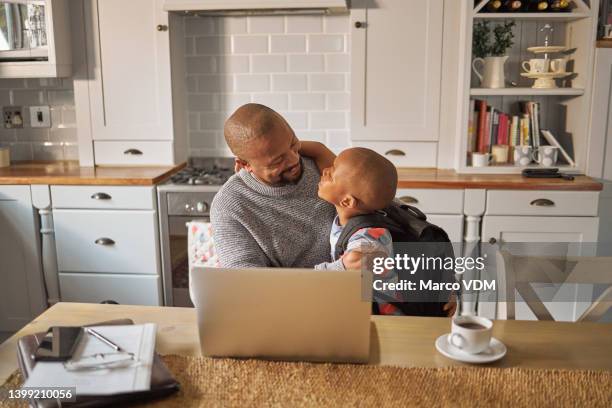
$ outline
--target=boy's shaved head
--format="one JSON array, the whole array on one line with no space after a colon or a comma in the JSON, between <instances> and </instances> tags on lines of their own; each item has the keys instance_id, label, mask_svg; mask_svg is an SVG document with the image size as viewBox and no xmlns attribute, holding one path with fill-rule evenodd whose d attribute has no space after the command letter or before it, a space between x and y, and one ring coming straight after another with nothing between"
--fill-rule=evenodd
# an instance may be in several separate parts
<instances>
[{"instance_id":1,"label":"boy's shaved head","mask_svg":"<svg viewBox=\"0 0 612 408\"><path fill-rule=\"evenodd\" d=\"M293 136L293 131L282 116L272 109L264 105L253 103L249 103L238 108L226 121L224 127L224 136L227 143L232 152L238 157L247 160L251 154L251 142L259 138L270 134L271 130L277 127L286 128Z\"/></svg>"},{"instance_id":2,"label":"boy's shaved head","mask_svg":"<svg viewBox=\"0 0 612 408\"><path fill-rule=\"evenodd\" d=\"M353 195L360 200L364 207L369 210L377 210L385 208L391 203L395 196L397 187L398 177L396 168L389 160L370 149L357 147L345 150L338 155L337 165L339 171L347 179L343 181L348 187L348 191Z\"/></svg>"}]
</instances>

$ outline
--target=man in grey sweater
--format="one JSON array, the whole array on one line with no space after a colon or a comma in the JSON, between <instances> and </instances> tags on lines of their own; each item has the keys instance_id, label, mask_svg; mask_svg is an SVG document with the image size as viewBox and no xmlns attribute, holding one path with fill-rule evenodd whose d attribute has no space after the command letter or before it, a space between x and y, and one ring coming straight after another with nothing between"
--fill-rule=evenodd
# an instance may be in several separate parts
<instances>
[{"instance_id":1,"label":"man in grey sweater","mask_svg":"<svg viewBox=\"0 0 612 408\"><path fill-rule=\"evenodd\" d=\"M329 232L335 213L334 207L318 197L317 193L320 176L314 161L299 155L300 143L292 129L280 114L265 106L253 103L241 106L227 121L224 130L225 139L242 169L230 178L215 196L211 210L211 219L216 249L222 266L231 268L248 267L308 267L330 260Z\"/></svg>"}]
</instances>

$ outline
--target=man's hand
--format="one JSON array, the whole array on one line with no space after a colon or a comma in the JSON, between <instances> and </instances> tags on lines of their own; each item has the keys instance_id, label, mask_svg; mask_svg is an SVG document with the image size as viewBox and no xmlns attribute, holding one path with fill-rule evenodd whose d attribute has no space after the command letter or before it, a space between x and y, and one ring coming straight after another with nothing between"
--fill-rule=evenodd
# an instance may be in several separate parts
<instances>
[{"instance_id":1,"label":"man's hand","mask_svg":"<svg viewBox=\"0 0 612 408\"><path fill-rule=\"evenodd\" d=\"M455 313L457 309L457 306L456 297L453 291L450 297L449 301L443 306L443 310L447 312L447 317L452 317Z\"/></svg>"}]
</instances>

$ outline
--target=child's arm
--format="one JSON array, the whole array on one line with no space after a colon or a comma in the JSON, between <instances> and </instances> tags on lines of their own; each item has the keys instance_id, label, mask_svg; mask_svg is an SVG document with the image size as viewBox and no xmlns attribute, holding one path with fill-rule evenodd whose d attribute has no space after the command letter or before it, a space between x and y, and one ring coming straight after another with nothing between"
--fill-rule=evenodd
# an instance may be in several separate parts
<instances>
[{"instance_id":1,"label":"child's arm","mask_svg":"<svg viewBox=\"0 0 612 408\"><path fill-rule=\"evenodd\" d=\"M334 153L323 144L319 142L309 141L300 141L301 145L299 153L305 156L312 158L315 162L320 172L324 169L332 166L336 156Z\"/></svg>"}]
</instances>

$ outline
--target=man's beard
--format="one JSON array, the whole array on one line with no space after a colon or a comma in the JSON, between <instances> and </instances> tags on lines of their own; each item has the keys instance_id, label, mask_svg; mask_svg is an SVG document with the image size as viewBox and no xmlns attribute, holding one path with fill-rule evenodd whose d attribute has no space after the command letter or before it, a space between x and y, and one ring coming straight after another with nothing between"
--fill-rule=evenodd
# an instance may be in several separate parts
<instances>
[{"instance_id":1,"label":"man's beard","mask_svg":"<svg viewBox=\"0 0 612 408\"><path fill-rule=\"evenodd\" d=\"M301 177L303 171L302 164L300 159L296 165L284 171L280 175L280 180L275 184L280 186L288 184L293 184L297 182ZM293 172L295 167L300 168L296 175L288 175Z\"/></svg>"}]
</instances>

